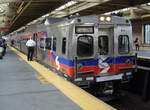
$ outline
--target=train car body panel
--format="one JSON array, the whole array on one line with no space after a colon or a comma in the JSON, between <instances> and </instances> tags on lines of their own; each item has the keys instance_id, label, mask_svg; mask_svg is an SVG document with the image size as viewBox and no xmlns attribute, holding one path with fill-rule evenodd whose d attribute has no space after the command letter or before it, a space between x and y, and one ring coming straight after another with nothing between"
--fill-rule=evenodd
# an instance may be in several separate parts
<instances>
[{"instance_id":1,"label":"train car body panel","mask_svg":"<svg viewBox=\"0 0 150 110\"><path fill-rule=\"evenodd\" d=\"M59 22L51 22L51 24L46 26L42 24L33 25L26 29L21 33L20 31L19 36L21 37L16 37L14 34L12 39L18 40L17 39L21 40L13 45L17 48L19 43L19 50L27 54L27 49L25 45L26 41L31 37L36 41L36 44L34 56L37 60L57 70L63 74L63 76L70 80L78 85L85 82L89 82L86 84L95 83L101 83L122 80L124 76L131 76L132 71L135 69L135 62L134 64L135 57L133 56L132 43L132 29L130 21L120 17L99 15L92 15L88 16L70 19L64 19Z\"/></svg>"}]
</instances>

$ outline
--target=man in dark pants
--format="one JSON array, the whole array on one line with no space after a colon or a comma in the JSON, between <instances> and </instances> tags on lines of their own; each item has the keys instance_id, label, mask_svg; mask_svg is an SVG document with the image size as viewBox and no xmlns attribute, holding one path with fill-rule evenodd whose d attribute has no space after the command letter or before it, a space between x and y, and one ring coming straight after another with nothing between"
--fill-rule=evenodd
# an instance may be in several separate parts
<instances>
[{"instance_id":1,"label":"man in dark pants","mask_svg":"<svg viewBox=\"0 0 150 110\"><path fill-rule=\"evenodd\" d=\"M5 55L7 46L6 41L7 40L3 39L3 50L4 48L2 55L3 53L3 57Z\"/></svg>"},{"instance_id":2,"label":"man in dark pants","mask_svg":"<svg viewBox=\"0 0 150 110\"><path fill-rule=\"evenodd\" d=\"M2 39L0 37L0 59L4 58L3 57L2 52L3 54L3 48L2 43Z\"/></svg>"},{"instance_id":3,"label":"man in dark pants","mask_svg":"<svg viewBox=\"0 0 150 110\"><path fill-rule=\"evenodd\" d=\"M36 46L36 42L30 38L27 42L26 45L28 49L28 53L27 60L29 61L33 61L34 47Z\"/></svg>"},{"instance_id":4,"label":"man in dark pants","mask_svg":"<svg viewBox=\"0 0 150 110\"><path fill-rule=\"evenodd\" d=\"M28 58L27 56L28 61L33 61L33 59L34 47L28 47Z\"/></svg>"}]
</instances>

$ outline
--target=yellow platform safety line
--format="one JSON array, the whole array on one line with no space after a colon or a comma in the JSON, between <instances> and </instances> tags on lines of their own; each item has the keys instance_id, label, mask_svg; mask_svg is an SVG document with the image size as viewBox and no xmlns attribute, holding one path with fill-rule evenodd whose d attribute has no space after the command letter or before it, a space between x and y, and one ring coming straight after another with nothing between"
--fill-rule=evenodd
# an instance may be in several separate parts
<instances>
[{"instance_id":1,"label":"yellow platform safety line","mask_svg":"<svg viewBox=\"0 0 150 110\"><path fill-rule=\"evenodd\" d=\"M90 94L78 87L73 84L72 83L65 80L61 77L59 76L55 73L49 70L42 65L34 61L29 61L25 60L27 59L25 55L13 48L9 46L16 54L22 58L37 71L46 79L47 79L48 82L51 83L63 93L67 96L74 102L84 110L116 110L116 109L100 100Z\"/></svg>"},{"instance_id":2,"label":"yellow platform safety line","mask_svg":"<svg viewBox=\"0 0 150 110\"><path fill-rule=\"evenodd\" d=\"M23 59L21 58L18 59L21 61L23 61Z\"/></svg>"},{"instance_id":3,"label":"yellow platform safety line","mask_svg":"<svg viewBox=\"0 0 150 110\"><path fill-rule=\"evenodd\" d=\"M49 84L49 82L40 74L35 74L36 78L39 79L42 84Z\"/></svg>"},{"instance_id":4,"label":"yellow platform safety line","mask_svg":"<svg viewBox=\"0 0 150 110\"><path fill-rule=\"evenodd\" d=\"M142 56L136 56L139 58L150 59L150 57Z\"/></svg>"}]
</instances>

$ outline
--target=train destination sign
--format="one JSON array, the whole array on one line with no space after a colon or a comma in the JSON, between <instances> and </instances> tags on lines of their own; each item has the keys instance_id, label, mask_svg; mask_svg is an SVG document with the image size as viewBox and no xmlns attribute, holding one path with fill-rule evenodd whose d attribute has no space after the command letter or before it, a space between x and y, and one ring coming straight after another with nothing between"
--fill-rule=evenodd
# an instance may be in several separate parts
<instances>
[{"instance_id":1,"label":"train destination sign","mask_svg":"<svg viewBox=\"0 0 150 110\"><path fill-rule=\"evenodd\" d=\"M92 26L76 26L75 29L75 33L78 34L93 34L94 32L94 27Z\"/></svg>"}]
</instances>

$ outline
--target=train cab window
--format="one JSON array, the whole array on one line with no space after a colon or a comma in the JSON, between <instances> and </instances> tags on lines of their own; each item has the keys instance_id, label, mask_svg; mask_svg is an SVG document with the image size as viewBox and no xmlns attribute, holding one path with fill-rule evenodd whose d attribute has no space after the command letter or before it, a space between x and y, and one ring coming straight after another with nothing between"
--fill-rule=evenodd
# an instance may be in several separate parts
<instances>
[{"instance_id":1,"label":"train cab window","mask_svg":"<svg viewBox=\"0 0 150 110\"><path fill-rule=\"evenodd\" d=\"M82 37L81 35L78 39L77 44L77 55L81 57L87 57L92 55L93 53L93 37L92 36L84 35Z\"/></svg>"},{"instance_id":2,"label":"train cab window","mask_svg":"<svg viewBox=\"0 0 150 110\"><path fill-rule=\"evenodd\" d=\"M62 53L65 54L66 52L66 38L63 38L62 41Z\"/></svg>"},{"instance_id":3,"label":"train cab window","mask_svg":"<svg viewBox=\"0 0 150 110\"><path fill-rule=\"evenodd\" d=\"M45 39L44 38L40 38L40 48L45 48Z\"/></svg>"},{"instance_id":4,"label":"train cab window","mask_svg":"<svg viewBox=\"0 0 150 110\"><path fill-rule=\"evenodd\" d=\"M109 44L108 36L99 36L98 40L98 44L99 50L98 50L101 56L102 55L107 55L108 54L108 50Z\"/></svg>"},{"instance_id":5,"label":"train cab window","mask_svg":"<svg viewBox=\"0 0 150 110\"><path fill-rule=\"evenodd\" d=\"M53 38L53 51L56 51L56 38Z\"/></svg>"},{"instance_id":6,"label":"train cab window","mask_svg":"<svg viewBox=\"0 0 150 110\"><path fill-rule=\"evenodd\" d=\"M126 35L120 35L118 41L118 52L121 54L125 54L129 53L129 37Z\"/></svg>"},{"instance_id":7,"label":"train cab window","mask_svg":"<svg viewBox=\"0 0 150 110\"><path fill-rule=\"evenodd\" d=\"M46 38L46 49L51 50L51 38Z\"/></svg>"}]
</instances>

